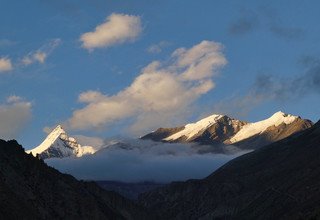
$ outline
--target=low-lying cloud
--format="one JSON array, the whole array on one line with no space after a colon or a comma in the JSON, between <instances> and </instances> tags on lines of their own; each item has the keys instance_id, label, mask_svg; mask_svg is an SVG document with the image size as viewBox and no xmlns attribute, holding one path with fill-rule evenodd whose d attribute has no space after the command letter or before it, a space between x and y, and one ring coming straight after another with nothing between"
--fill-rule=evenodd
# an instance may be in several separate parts
<instances>
[{"instance_id":1,"label":"low-lying cloud","mask_svg":"<svg viewBox=\"0 0 320 220\"><path fill-rule=\"evenodd\" d=\"M144 68L138 77L134 79L131 85L114 95L104 94L98 91L90 91L84 92L79 95L79 102L84 103L84 107L74 111L72 116L66 123L67 128L75 130L98 128L108 126L120 120L129 119L134 122L129 129L136 134L140 134L160 126L170 126L185 115L192 104L200 97L214 88L213 76L217 75L220 68L224 66L227 62L222 52L223 46L219 43L211 41L203 41L189 49L183 48L179 48L173 52L169 61L165 63L154 61Z\"/></svg>"},{"instance_id":2,"label":"low-lying cloud","mask_svg":"<svg viewBox=\"0 0 320 220\"><path fill-rule=\"evenodd\" d=\"M30 102L26 101L24 101L21 97L17 96L9 96L4 104L0 104L0 116L1 120L0 127L0 138L3 139L10 139L17 138L18 135L27 123L28 123L32 116L32 106Z\"/></svg>"},{"instance_id":3,"label":"low-lying cloud","mask_svg":"<svg viewBox=\"0 0 320 220\"><path fill-rule=\"evenodd\" d=\"M107 17L105 22L97 26L94 31L85 33L81 35L80 40L82 43L82 47L91 50L98 48L109 47L116 44L120 44L129 41L133 41L139 36L142 31L141 20L139 16L128 15L124 14L118 14L114 13Z\"/></svg>"},{"instance_id":4,"label":"low-lying cloud","mask_svg":"<svg viewBox=\"0 0 320 220\"><path fill-rule=\"evenodd\" d=\"M79 179L90 180L111 180L127 182L153 181L160 182L182 181L193 178L203 178L209 175L215 170L230 160L246 152L240 151L233 154L214 154L210 153L204 154L199 154L194 145L186 144L172 144L158 143L150 141L134 140L127 140L126 142L114 143L93 155L86 156L81 158L74 158L52 159L47 160L45 162L63 172L68 173Z\"/></svg>"}]
</instances>

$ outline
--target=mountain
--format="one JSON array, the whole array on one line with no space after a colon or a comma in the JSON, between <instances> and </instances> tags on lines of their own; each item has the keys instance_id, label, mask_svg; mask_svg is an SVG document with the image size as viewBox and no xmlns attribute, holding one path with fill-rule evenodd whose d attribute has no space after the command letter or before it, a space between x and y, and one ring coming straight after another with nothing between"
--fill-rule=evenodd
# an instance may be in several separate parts
<instances>
[{"instance_id":1,"label":"mountain","mask_svg":"<svg viewBox=\"0 0 320 220\"><path fill-rule=\"evenodd\" d=\"M142 195L139 200L141 204L157 213L163 219L291 219L320 219L320 214L320 121L312 127L269 145L239 157L229 162L203 180L191 180L184 182L177 182Z\"/></svg>"},{"instance_id":2,"label":"mountain","mask_svg":"<svg viewBox=\"0 0 320 220\"><path fill-rule=\"evenodd\" d=\"M103 190L94 183L90 182L79 181L69 175L63 174L45 164L42 160L24 152L24 149L15 141L7 141L0 140L0 219L154 219L149 215L143 209L130 201L113 192Z\"/></svg>"},{"instance_id":3,"label":"mountain","mask_svg":"<svg viewBox=\"0 0 320 220\"><path fill-rule=\"evenodd\" d=\"M118 193L126 198L133 200L137 200L139 195L143 193L148 192L155 189L163 186L167 184L147 181L139 182L134 182L130 183L130 182L109 181L96 181L97 184L102 188L109 191L113 191Z\"/></svg>"},{"instance_id":4,"label":"mountain","mask_svg":"<svg viewBox=\"0 0 320 220\"><path fill-rule=\"evenodd\" d=\"M76 157L80 157L87 154L92 154L96 152L96 151L93 147L89 146L81 146L81 145L77 143L76 139L72 137L69 137L60 125L58 125L46 138L39 146L31 150L26 151L27 153L31 153L35 156L37 156L41 158L42 159L53 158L57 157L58 158L74 156Z\"/></svg>"},{"instance_id":5,"label":"mountain","mask_svg":"<svg viewBox=\"0 0 320 220\"><path fill-rule=\"evenodd\" d=\"M260 147L282 139L312 126L313 124L310 120L302 119L298 116L287 114L280 111L274 114L270 118L254 123L250 123L231 118L225 115L212 115L197 122L174 128L160 128L153 132L142 137L142 139L150 139L156 141L185 143L194 142L204 145L212 145L216 147L217 151L219 151L221 145L233 145L243 149L256 149Z\"/></svg>"}]
</instances>

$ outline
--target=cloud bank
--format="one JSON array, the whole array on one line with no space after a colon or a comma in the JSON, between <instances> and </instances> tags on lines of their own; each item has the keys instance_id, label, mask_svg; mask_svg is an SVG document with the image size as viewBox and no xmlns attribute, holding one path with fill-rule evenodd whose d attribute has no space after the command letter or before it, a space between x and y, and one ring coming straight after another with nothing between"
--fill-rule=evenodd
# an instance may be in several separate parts
<instances>
[{"instance_id":1,"label":"cloud bank","mask_svg":"<svg viewBox=\"0 0 320 220\"><path fill-rule=\"evenodd\" d=\"M109 47L116 44L120 44L129 41L133 41L139 36L142 31L142 29L140 17L131 15L119 14L114 13L107 17L105 22L97 26L94 31L85 33L81 35L80 40L82 43L82 47L91 50L97 48Z\"/></svg>"},{"instance_id":2,"label":"cloud bank","mask_svg":"<svg viewBox=\"0 0 320 220\"><path fill-rule=\"evenodd\" d=\"M203 178L207 176L222 165L245 152L240 152L231 155L221 154L198 154L192 145L184 144L167 144L148 141L136 140L127 140L126 142L114 143L96 154L78 158L50 159L45 162L63 172L74 175L77 179L94 180L111 180L127 182L153 181L160 182L182 181L192 178Z\"/></svg>"},{"instance_id":3,"label":"cloud bank","mask_svg":"<svg viewBox=\"0 0 320 220\"><path fill-rule=\"evenodd\" d=\"M201 96L214 88L213 76L217 75L219 69L225 65L227 61L222 52L223 46L219 43L211 41L203 41L189 49L183 48L179 48L172 53L170 60L166 63L155 61L143 68L139 76L135 78L131 85L114 95L103 94L98 91L89 91L81 93L78 98L79 102L84 103L85 107L74 111L72 116L66 123L65 127L75 130L81 130L105 127L120 120L129 119L134 121L130 129L136 133L140 133L155 127L169 125L173 123L187 112L189 107Z\"/></svg>"},{"instance_id":4,"label":"cloud bank","mask_svg":"<svg viewBox=\"0 0 320 220\"><path fill-rule=\"evenodd\" d=\"M0 138L3 139L11 139L16 138L19 133L24 127L31 118L32 114L31 110L32 106L30 102L24 101L21 97L17 96L9 96L4 104L0 104L0 116L1 120L0 127Z\"/></svg>"},{"instance_id":5,"label":"cloud bank","mask_svg":"<svg viewBox=\"0 0 320 220\"><path fill-rule=\"evenodd\" d=\"M11 61L9 58L3 57L4 58L0 58L0 73L6 72L12 70L13 68Z\"/></svg>"}]
</instances>

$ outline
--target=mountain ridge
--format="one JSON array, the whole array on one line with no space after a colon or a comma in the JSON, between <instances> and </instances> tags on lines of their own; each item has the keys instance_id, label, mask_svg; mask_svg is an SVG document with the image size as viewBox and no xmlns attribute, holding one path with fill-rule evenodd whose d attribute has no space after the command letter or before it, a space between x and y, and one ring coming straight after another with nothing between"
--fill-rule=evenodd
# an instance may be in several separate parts
<instances>
[{"instance_id":1,"label":"mountain ridge","mask_svg":"<svg viewBox=\"0 0 320 220\"><path fill-rule=\"evenodd\" d=\"M270 117L264 120L253 123L251 123L231 118L226 115L212 115L194 123L187 124L187 125L174 128L161 128L142 137L142 139L150 139L156 141L179 143L186 143L195 142L201 144L216 146L214 150L219 151L219 145L234 145L242 149L256 149L265 145L282 139L290 135L310 127L313 125L312 121L288 114L287 114L280 111L275 113Z\"/></svg>"}]
</instances>

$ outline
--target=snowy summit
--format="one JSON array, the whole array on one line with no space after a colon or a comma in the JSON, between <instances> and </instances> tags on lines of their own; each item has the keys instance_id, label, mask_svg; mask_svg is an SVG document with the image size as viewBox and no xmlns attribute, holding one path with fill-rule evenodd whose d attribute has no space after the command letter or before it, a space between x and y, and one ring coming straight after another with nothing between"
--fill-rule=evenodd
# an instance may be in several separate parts
<instances>
[{"instance_id":1,"label":"snowy summit","mask_svg":"<svg viewBox=\"0 0 320 220\"><path fill-rule=\"evenodd\" d=\"M275 126L276 127L283 123L287 125L291 124L292 123L297 119L300 117L289 114L284 113L280 111L274 114L269 118L258 122L252 123L250 123L244 126L243 127L235 136L230 139L231 143L235 143L253 136L264 132L265 130L271 126Z\"/></svg>"},{"instance_id":2,"label":"snowy summit","mask_svg":"<svg viewBox=\"0 0 320 220\"><path fill-rule=\"evenodd\" d=\"M41 157L40 158L44 159L56 157L60 158L65 157L75 156L76 157L80 157L87 154L92 154L96 152L96 151L93 147L89 146L82 146L78 143L76 139L72 137L69 137L64 130L61 125L58 125L46 138L39 146L31 150L25 151L28 153L32 153L35 157L37 154Z\"/></svg>"}]
</instances>

